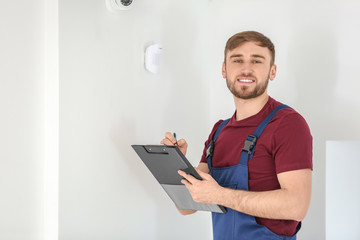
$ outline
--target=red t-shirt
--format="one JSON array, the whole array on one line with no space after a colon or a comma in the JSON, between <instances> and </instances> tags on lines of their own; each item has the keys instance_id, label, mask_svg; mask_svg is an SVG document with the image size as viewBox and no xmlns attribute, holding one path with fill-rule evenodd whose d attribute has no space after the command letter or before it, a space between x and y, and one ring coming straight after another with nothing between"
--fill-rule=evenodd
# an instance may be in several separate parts
<instances>
[{"instance_id":1,"label":"red t-shirt","mask_svg":"<svg viewBox=\"0 0 360 240\"><path fill-rule=\"evenodd\" d=\"M248 161L249 177L249 191L266 191L280 189L280 185L277 178L277 174L288 171L303 169L313 169L312 160L312 137L308 125L302 116L290 107L279 111L269 123L257 141L254 156ZM214 152L212 160L212 166L218 168L237 165L239 162L242 149L247 136L253 134L255 130L271 111L282 103L280 103L270 97L268 101L261 111L255 115L239 121L235 120L236 111L228 123L222 130L215 144ZM280 235L291 236L296 233L297 221L287 220L277 220L260 218L256 218L257 223L265 226L275 233ZM220 120L214 126L209 138L206 142L201 162L206 163L206 148L211 140L222 120Z\"/></svg>"}]
</instances>

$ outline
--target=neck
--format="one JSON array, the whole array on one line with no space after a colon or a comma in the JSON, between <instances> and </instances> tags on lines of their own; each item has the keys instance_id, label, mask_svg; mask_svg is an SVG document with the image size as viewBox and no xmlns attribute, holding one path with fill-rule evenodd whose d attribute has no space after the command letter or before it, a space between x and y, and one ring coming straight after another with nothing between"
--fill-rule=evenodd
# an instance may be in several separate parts
<instances>
[{"instance_id":1,"label":"neck","mask_svg":"<svg viewBox=\"0 0 360 240\"><path fill-rule=\"evenodd\" d=\"M234 96L234 100L236 108L236 120L239 121L245 119L254 115L258 113L264 107L267 102L269 98L269 97L265 91L264 94L261 95L255 98L249 99L240 99Z\"/></svg>"}]
</instances>

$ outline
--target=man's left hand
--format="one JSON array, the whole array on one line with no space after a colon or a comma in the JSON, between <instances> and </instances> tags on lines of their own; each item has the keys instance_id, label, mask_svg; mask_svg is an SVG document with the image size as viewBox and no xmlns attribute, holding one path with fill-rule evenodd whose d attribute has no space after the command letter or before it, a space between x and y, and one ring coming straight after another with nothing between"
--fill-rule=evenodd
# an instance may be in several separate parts
<instances>
[{"instance_id":1,"label":"man's left hand","mask_svg":"<svg viewBox=\"0 0 360 240\"><path fill-rule=\"evenodd\" d=\"M178 174L185 178L181 181L186 187L189 191L194 201L199 203L210 204L217 204L221 195L221 190L223 189L215 180L211 175L203 172L195 168L196 170L203 180L199 180L189 174L187 174L183 171L179 170Z\"/></svg>"}]
</instances>

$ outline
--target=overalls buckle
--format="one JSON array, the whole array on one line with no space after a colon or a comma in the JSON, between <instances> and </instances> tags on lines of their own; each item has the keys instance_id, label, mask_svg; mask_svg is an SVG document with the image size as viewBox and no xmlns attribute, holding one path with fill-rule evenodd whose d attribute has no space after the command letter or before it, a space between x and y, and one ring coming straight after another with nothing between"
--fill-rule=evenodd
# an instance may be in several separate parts
<instances>
[{"instance_id":1,"label":"overalls buckle","mask_svg":"<svg viewBox=\"0 0 360 240\"><path fill-rule=\"evenodd\" d=\"M257 140L257 137L253 135L249 135L245 141L244 148L241 150L244 151L248 152L249 155L251 155Z\"/></svg>"},{"instance_id":2,"label":"overalls buckle","mask_svg":"<svg viewBox=\"0 0 360 240\"><path fill-rule=\"evenodd\" d=\"M206 158L208 158L208 157L213 155L214 149L214 141L211 141L208 146L206 153Z\"/></svg>"}]
</instances>

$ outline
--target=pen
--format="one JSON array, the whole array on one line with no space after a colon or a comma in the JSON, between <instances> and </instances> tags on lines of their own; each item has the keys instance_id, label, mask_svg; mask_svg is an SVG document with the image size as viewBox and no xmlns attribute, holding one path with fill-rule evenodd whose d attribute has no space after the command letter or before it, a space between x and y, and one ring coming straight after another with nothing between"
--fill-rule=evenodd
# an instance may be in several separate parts
<instances>
[{"instance_id":1,"label":"pen","mask_svg":"<svg viewBox=\"0 0 360 240\"><path fill-rule=\"evenodd\" d=\"M175 146L177 146L177 140L176 133L174 131L173 135L176 141Z\"/></svg>"}]
</instances>

